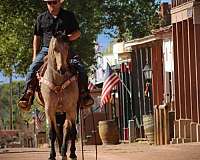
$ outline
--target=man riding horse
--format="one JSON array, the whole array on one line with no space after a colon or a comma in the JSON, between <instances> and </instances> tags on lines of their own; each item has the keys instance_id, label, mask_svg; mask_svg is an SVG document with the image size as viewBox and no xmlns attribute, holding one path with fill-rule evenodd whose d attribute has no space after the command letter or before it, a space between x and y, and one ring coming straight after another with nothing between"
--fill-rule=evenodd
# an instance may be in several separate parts
<instances>
[{"instance_id":1,"label":"man riding horse","mask_svg":"<svg viewBox=\"0 0 200 160\"><path fill-rule=\"evenodd\" d=\"M49 43L54 33L58 32L62 32L66 34L66 39L70 42L72 42L79 38L81 34L79 30L79 25L73 13L65 10L61 7L64 0L44 0L47 4L48 10L39 15L36 22L34 31L33 48L33 61L29 68L26 78L26 82L24 95L22 97L19 101L18 106L24 110L29 110L32 104L34 94L35 90L35 86L33 85L35 77L36 77L36 73L43 64L44 62L44 58L48 53ZM83 65L77 55L72 55L72 51L70 56L71 58L69 63L74 69L78 71L82 84L82 87L80 91L81 96L81 100L84 106L89 106L93 104L93 100L89 93L88 86L88 78ZM42 41L42 44L39 43Z\"/></svg>"}]
</instances>

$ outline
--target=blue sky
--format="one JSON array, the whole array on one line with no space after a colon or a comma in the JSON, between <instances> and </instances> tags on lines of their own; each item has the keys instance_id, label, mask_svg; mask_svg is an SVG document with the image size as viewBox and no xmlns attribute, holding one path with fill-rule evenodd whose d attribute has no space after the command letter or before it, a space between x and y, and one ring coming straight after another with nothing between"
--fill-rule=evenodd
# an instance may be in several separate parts
<instances>
[{"instance_id":1,"label":"blue sky","mask_svg":"<svg viewBox=\"0 0 200 160\"><path fill-rule=\"evenodd\" d=\"M2 76L4 75L0 72L0 84L3 83L9 83L10 79L9 77ZM24 77L20 77L15 75L12 77L13 79L14 80L16 81L17 80L22 80L23 78Z\"/></svg>"}]
</instances>

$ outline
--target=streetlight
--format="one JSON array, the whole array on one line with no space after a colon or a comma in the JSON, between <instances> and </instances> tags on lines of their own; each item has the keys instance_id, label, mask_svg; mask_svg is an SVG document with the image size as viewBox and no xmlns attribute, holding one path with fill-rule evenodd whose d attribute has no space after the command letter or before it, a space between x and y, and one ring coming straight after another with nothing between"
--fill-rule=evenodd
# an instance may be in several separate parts
<instances>
[{"instance_id":1,"label":"streetlight","mask_svg":"<svg viewBox=\"0 0 200 160\"><path fill-rule=\"evenodd\" d=\"M145 115L143 115L143 123L145 134L145 135L150 143L153 143L154 141L154 124L152 112L151 97L152 93L151 88L152 71L151 67L148 62L148 58L144 67L143 71L146 84L145 82L145 96L147 97L148 103L148 108L149 106L148 111L149 113Z\"/></svg>"},{"instance_id":2,"label":"streetlight","mask_svg":"<svg viewBox=\"0 0 200 160\"><path fill-rule=\"evenodd\" d=\"M34 121L34 127L33 125L34 129L33 127L34 131L34 146L36 149L37 145L37 141L36 128L36 116L37 112L36 114L36 109L32 112L32 116Z\"/></svg>"},{"instance_id":3,"label":"streetlight","mask_svg":"<svg viewBox=\"0 0 200 160\"><path fill-rule=\"evenodd\" d=\"M150 82L152 78L152 70L149 64L148 63L144 66L143 71L145 79L145 80Z\"/></svg>"},{"instance_id":4,"label":"streetlight","mask_svg":"<svg viewBox=\"0 0 200 160\"><path fill-rule=\"evenodd\" d=\"M145 80L146 81L145 86L146 87L145 90L145 96L149 97L148 98L149 104L149 112L151 113L152 112L151 109L151 86L152 72L151 66L148 64L148 60L147 62L142 71L143 71Z\"/></svg>"}]
</instances>

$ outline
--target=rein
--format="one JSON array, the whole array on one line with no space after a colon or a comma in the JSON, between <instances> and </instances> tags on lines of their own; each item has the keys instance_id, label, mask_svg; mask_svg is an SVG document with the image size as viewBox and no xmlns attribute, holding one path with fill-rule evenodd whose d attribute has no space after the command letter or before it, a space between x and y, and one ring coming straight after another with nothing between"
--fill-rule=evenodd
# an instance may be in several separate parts
<instances>
[{"instance_id":1,"label":"rein","mask_svg":"<svg viewBox=\"0 0 200 160\"><path fill-rule=\"evenodd\" d=\"M40 83L42 83L46 85L53 91L56 93L59 93L60 92L69 86L71 82L76 81L77 79L77 77L75 75L66 80L62 85L56 85L50 81L39 75L39 73L37 73L37 77Z\"/></svg>"}]
</instances>

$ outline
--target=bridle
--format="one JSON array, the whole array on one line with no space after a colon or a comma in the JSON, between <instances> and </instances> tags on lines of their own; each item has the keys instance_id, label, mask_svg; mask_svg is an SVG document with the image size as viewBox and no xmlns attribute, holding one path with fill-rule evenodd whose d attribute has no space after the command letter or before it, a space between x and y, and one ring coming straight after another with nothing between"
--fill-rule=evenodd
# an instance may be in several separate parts
<instances>
[{"instance_id":1,"label":"bridle","mask_svg":"<svg viewBox=\"0 0 200 160\"><path fill-rule=\"evenodd\" d=\"M40 73L37 73L37 77L39 81L40 85L42 83L49 87L49 88L57 94L61 92L70 85L73 81L77 81L77 76L75 75L72 76L65 81L60 85L56 85L52 82L43 77L38 74Z\"/></svg>"}]
</instances>

